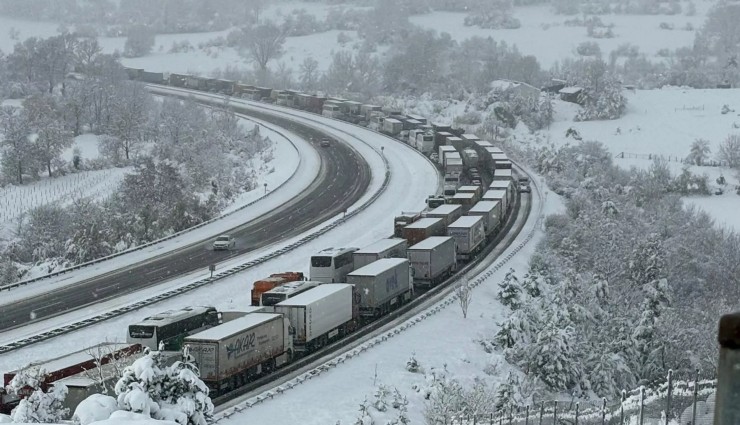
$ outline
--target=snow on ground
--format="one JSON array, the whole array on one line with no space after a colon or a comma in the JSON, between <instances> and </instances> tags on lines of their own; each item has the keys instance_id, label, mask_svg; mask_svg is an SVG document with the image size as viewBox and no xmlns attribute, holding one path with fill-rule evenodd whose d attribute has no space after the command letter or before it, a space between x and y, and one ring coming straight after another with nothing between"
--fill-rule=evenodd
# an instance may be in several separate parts
<instances>
[{"instance_id":1,"label":"snow on ground","mask_svg":"<svg viewBox=\"0 0 740 425\"><path fill-rule=\"evenodd\" d=\"M703 24L706 11L713 3L709 2L698 2L696 16L674 15L604 15L600 17L605 25L614 24L613 31L616 37L599 39L587 37L586 28L565 26L564 21L575 18L583 18L582 15L567 16L554 14L550 5L519 6L513 9L513 16L521 21L521 27L517 29L484 29L476 26L470 27L464 25L465 13L445 12L435 12L410 18L411 23L440 32L447 32L458 42L474 36L491 37L497 41L504 41L510 45L515 44L523 54L535 56L543 67L548 68L557 61L574 56L577 45L587 41L596 42L600 46L603 56L608 58L609 52L626 43L637 45L643 53L653 57L661 48L673 49L691 46L696 32L681 30L688 22L695 28L700 28ZM677 29L665 30L658 28L661 22L672 24Z\"/></svg>"},{"instance_id":2,"label":"snow on ground","mask_svg":"<svg viewBox=\"0 0 740 425\"><path fill-rule=\"evenodd\" d=\"M446 366L449 376L460 380L463 384L472 384L476 377L483 379L489 386L494 386L507 376L508 367L499 353L487 354L477 341L493 337L506 311L495 298L499 284L511 267L521 276L528 270L528 260L543 235L542 223L537 220L538 200L533 196L533 214L516 240L498 258L504 258L511 249L520 243L531 229L535 229L535 237L507 264L474 290L467 318L463 318L459 305L455 302L439 313L360 355L352 358L323 374L219 423L226 424L256 423L321 425L338 423L353 424L358 416L358 407L366 397L371 404L374 400L373 395L380 384L400 390L409 400L409 417L412 423L423 423L423 397L412 388L426 385L422 373L411 373L406 370L406 363L413 354L425 372L440 371ZM564 210L561 198L551 193L544 197L543 214L551 214ZM537 184L544 188L544 183L537 178ZM477 276L469 276L470 281Z\"/></svg>"},{"instance_id":3,"label":"snow on ground","mask_svg":"<svg viewBox=\"0 0 740 425\"><path fill-rule=\"evenodd\" d=\"M566 138L565 133L570 128L576 129L583 140L595 140L604 144L614 156L615 163L626 168L633 167L647 168L654 162L648 157L661 156L670 160L667 164L675 174L680 173L684 165L681 161L689 155L691 145L698 137L710 141L711 160L719 149L720 144L731 134L740 134L740 89L729 89L699 90L670 87L659 90L639 90L633 93L625 92L629 101L626 114L620 119L609 121L574 122L573 118L578 110L578 105L555 100L555 120L548 130L541 133L547 141L558 145L578 143L571 138ZM685 199L688 203L704 210L714 218L718 225L740 231L740 200L734 189L739 184L737 171L725 167L689 166L691 172L698 175L706 174L713 192L719 186L715 180L722 174L729 184L723 187L724 192L721 196L691 197ZM732 111L722 115L722 107L727 104ZM625 158L620 157L623 151Z\"/></svg>"},{"instance_id":4,"label":"snow on ground","mask_svg":"<svg viewBox=\"0 0 740 425\"><path fill-rule=\"evenodd\" d=\"M30 37L41 37L45 38L58 35L57 29L59 28L59 24L48 22L41 22L24 20L0 16L0 51L6 54L11 53L16 43L21 42ZM17 31L17 37L12 36L12 31Z\"/></svg>"},{"instance_id":5,"label":"snow on ground","mask_svg":"<svg viewBox=\"0 0 740 425\"><path fill-rule=\"evenodd\" d=\"M272 273L292 270L308 272L308 259L313 253L330 246L364 246L393 233L392 217L400 211L421 210L428 194L437 193L438 177L436 170L427 160L405 145L363 128L301 112L290 110L296 120L318 120L331 123L334 137L348 139L369 162L373 171L373 177L369 191L357 204L364 202L382 184L384 168L378 151L382 145L392 170L391 182L385 193L369 208L327 234L289 253L239 274L181 296L67 335L0 356L0 373L21 367L30 360L48 358L50 349L57 353L70 353L96 341L113 340L125 340L126 325L158 312L190 305L212 304L220 310L238 310L250 304L250 290L253 282ZM16 330L5 332L0 336L0 343L4 343L88 317L125 305L207 276L206 269L134 294L130 294L46 321L36 323ZM223 270L233 265L242 263L300 239L303 234L293 238L245 255L217 264L217 270ZM284 201L295 188L302 190L301 182L310 182L313 178L307 178L299 172L289 189L269 201L273 203L281 197ZM75 277L76 281L104 271L94 266L81 270ZM29 296L21 289L4 294L3 303L11 302L17 296ZM110 261L106 268L118 268L129 256ZM46 284L40 286L29 285L28 291L49 290ZM310 153L317 154L310 146L303 160L312 164ZM167 248L182 244L186 237L171 241ZM370 143L371 147L357 141L353 136ZM218 233L212 229L203 233L211 235ZM260 202L256 206L265 207L268 202ZM276 106L261 105L269 108L284 109ZM156 251L148 250L149 257ZM309 168L307 164L300 169Z\"/></svg>"}]
</instances>

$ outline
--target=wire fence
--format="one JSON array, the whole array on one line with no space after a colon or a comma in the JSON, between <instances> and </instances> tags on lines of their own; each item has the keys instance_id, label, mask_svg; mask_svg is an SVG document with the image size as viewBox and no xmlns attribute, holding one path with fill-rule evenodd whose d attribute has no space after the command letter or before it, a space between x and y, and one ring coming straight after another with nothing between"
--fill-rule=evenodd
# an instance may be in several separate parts
<instances>
[{"instance_id":1,"label":"wire fence","mask_svg":"<svg viewBox=\"0 0 740 425\"><path fill-rule=\"evenodd\" d=\"M606 399L591 401L545 401L526 406L518 406L493 412L467 415L458 415L442 418L440 425L611 425L712 425L714 413L714 398L716 387L716 380L700 380L698 372L694 378L689 380L674 380L673 373L669 372L667 380L654 388L640 387L630 391L623 391L621 399L610 403Z\"/></svg>"},{"instance_id":2,"label":"wire fence","mask_svg":"<svg viewBox=\"0 0 740 425\"><path fill-rule=\"evenodd\" d=\"M621 152L615 155L615 158L624 159L633 159L654 160L658 159L670 162L676 162L688 165L698 165L685 157L681 157L676 155L666 155L647 153L649 154L644 154L625 152ZM711 160L707 160L702 162L701 166L722 167L728 167L729 165L727 161L721 160Z\"/></svg>"}]
</instances>

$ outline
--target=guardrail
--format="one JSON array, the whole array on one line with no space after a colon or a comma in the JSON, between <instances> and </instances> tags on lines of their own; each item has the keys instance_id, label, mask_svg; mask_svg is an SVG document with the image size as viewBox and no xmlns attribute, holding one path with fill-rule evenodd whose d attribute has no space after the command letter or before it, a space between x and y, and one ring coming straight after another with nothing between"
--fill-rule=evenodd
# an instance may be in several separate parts
<instances>
[{"instance_id":1,"label":"guardrail","mask_svg":"<svg viewBox=\"0 0 740 425\"><path fill-rule=\"evenodd\" d=\"M386 169L382 185L370 198L357 208L348 212L342 217L293 243L258 258L215 274L211 277L202 279L183 286L126 306L74 323L4 345L0 346L0 354L19 349L29 345L71 332L141 308L185 293L251 268L295 249L311 241L344 223L370 206L384 193L390 182L391 173L388 160L381 150L380 154ZM370 145L346 131L330 125L322 124L323 126L348 135L378 151Z\"/></svg>"},{"instance_id":2,"label":"guardrail","mask_svg":"<svg viewBox=\"0 0 740 425\"><path fill-rule=\"evenodd\" d=\"M273 388L241 402L214 415L212 422L216 423L264 402L284 393L289 390L322 374L337 366L398 335L438 313L455 303L459 297L458 292L454 291L433 307L418 315L349 351L341 354L328 361L297 376ZM523 240L507 254L507 256L467 285L471 288L477 287L490 278L505 265L532 240L544 217L543 213L544 201L538 185L523 168L519 167L524 173L528 175L540 198L540 202L537 214L537 220Z\"/></svg>"},{"instance_id":3,"label":"guardrail","mask_svg":"<svg viewBox=\"0 0 740 425\"><path fill-rule=\"evenodd\" d=\"M41 276L35 278L3 285L0 285L0 292L41 281L75 271L134 252L142 250L165 241L173 239L200 228L230 216L247 208L263 200L271 195L286 184L291 181L297 172L302 160L299 154L299 164L290 176L290 177L280 184L274 189L246 204L234 210L186 229L156 240L103 257L83 263ZM286 135L279 131L269 127L262 125L286 139L292 145L294 149L298 150L295 144ZM242 118L252 121L249 117L242 116Z\"/></svg>"}]
</instances>

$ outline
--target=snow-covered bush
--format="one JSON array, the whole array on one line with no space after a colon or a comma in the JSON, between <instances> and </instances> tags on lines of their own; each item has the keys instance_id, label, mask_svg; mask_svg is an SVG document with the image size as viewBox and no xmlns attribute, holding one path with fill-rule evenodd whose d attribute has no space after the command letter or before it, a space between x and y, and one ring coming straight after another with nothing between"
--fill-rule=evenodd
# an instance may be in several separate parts
<instances>
[{"instance_id":1,"label":"snow-covered bush","mask_svg":"<svg viewBox=\"0 0 740 425\"><path fill-rule=\"evenodd\" d=\"M37 367L29 367L18 372L6 388L9 392L17 394L30 388L33 390L30 396L21 399L18 406L11 413L11 417L14 422L29 423L52 423L60 421L68 413L68 409L62 407L68 391L65 385L55 385L52 389L47 392L43 391L40 387L46 373L44 370Z\"/></svg>"},{"instance_id":2,"label":"snow-covered bush","mask_svg":"<svg viewBox=\"0 0 740 425\"><path fill-rule=\"evenodd\" d=\"M76 425L88 425L94 422L110 418L113 413L118 410L118 405L116 399L110 396L99 394L93 394L81 402L76 408L72 417L72 422Z\"/></svg>"}]
</instances>

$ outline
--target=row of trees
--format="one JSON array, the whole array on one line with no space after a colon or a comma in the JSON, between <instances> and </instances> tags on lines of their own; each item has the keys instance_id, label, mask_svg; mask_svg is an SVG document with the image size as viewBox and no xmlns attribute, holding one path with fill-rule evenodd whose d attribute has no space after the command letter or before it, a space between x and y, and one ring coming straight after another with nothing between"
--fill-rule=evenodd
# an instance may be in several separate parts
<instances>
[{"instance_id":1,"label":"row of trees","mask_svg":"<svg viewBox=\"0 0 740 425\"><path fill-rule=\"evenodd\" d=\"M618 397L621 389L662 380L670 368L677 374L691 374L697 367L703 374L712 375L716 369L715 327L720 314L737 308L740 254L738 235L715 227L707 215L685 207L676 193L684 185L691 184L684 175L673 177L664 163L657 162L648 170L622 170L613 164L607 150L596 142L583 142L578 145L538 150L531 155L537 170L548 178L550 187L565 196L566 212L546 218L546 238L532 259L529 272L522 278L510 272L500 286L499 300L512 311L490 342L502 350L509 362L519 367L528 385L516 385L530 392L517 395L523 399L549 391L567 391L586 396Z\"/></svg>"}]
</instances>

